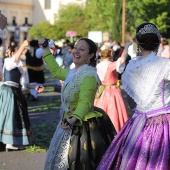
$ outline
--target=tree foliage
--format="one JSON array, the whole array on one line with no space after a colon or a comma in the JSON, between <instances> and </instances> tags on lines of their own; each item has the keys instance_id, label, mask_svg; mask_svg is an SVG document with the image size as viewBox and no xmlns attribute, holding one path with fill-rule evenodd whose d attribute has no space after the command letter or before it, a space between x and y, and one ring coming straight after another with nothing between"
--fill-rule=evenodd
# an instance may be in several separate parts
<instances>
[{"instance_id":1,"label":"tree foliage","mask_svg":"<svg viewBox=\"0 0 170 170\"><path fill-rule=\"evenodd\" d=\"M52 25L48 22L41 22L37 24L30 28L29 32L29 36L33 39L38 39L44 37L46 37L50 39L55 37L54 26Z\"/></svg>"},{"instance_id":2,"label":"tree foliage","mask_svg":"<svg viewBox=\"0 0 170 170\"><path fill-rule=\"evenodd\" d=\"M113 34L112 30L113 30L114 23L114 19L113 15L115 7L115 0L104 0L106 1L100 0L89 0L87 5L86 6L84 16L85 14L86 23L88 26L88 31L98 31L109 32L111 36Z\"/></svg>"},{"instance_id":3,"label":"tree foliage","mask_svg":"<svg viewBox=\"0 0 170 170\"><path fill-rule=\"evenodd\" d=\"M155 24L157 26L161 33L165 33L167 30L169 26L170 22L170 16L168 16L170 13L170 0L142 0L144 1L138 0L129 0L127 4L127 32L134 33L135 30L137 26L138 26L142 23L146 22L150 22Z\"/></svg>"},{"instance_id":4,"label":"tree foliage","mask_svg":"<svg viewBox=\"0 0 170 170\"><path fill-rule=\"evenodd\" d=\"M62 38L65 37L66 32L69 31L76 31L78 36L84 36L86 34L87 30L86 23L85 25L84 18L84 8L78 5L72 4L70 4L66 6L62 5L60 6L58 19L56 20L55 24L54 24L56 28L58 33Z\"/></svg>"},{"instance_id":5,"label":"tree foliage","mask_svg":"<svg viewBox=\"0 0 170 170\"><path fill-rule=\"evenodd\" d=\"M111 40L117 40L121 42L122 37L122 0L89 0L85 7L82 7L74 4L70 4L66 6L60 5L59 13L53 26L50 23L46 22L39 23L34 26L30 29L30 35L33 37L39 38L43 36L50 38L55 38L60 39L65 38L66 31L76 31L79 37L87 37L89 31L96 31L109 32ZM126 3L126 33L133 36L135 35L135 30L137 26L144 22L151 22L157 25L161 33L166 33L170 25L170 0L127 0Z\"/></svg>"}]
</instances>

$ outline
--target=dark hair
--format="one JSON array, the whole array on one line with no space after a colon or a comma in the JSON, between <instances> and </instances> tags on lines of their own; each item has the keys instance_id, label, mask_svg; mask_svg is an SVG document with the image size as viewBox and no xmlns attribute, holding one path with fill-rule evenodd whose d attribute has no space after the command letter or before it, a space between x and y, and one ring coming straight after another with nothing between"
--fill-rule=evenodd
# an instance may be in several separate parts
<instances>
[{"instance_id":1,"label":"dark hair","mask_svg":"<svg viewBox=\"0 0 170 170\"><path fill-rule=\"evenodd\" d=\"M97 47L95 43L90 39L86 38L82 38L77 41L83 40L88 44L89 48L89 54L95 53L94 54L94 55L90 60L89 66L90 65L94 67L96 66L96 57Z\"/></svg>"},{"instance_id":2,"label":"dark hair","mask_svg":"<svg viewBox=\"0 0 170 170\"><path fill-rule=\"evenodd\" d=\"M8 55L11 55L13 51L14 52L15 52L15 48L17 47L14 46L9 46L5 51L5 58L11 57Z\"/></svg>"},{"instance_id":3,"label":"dark hair","mask_svg":"<svg viewBox=\"0 0 170 170\"><path fill-rule=\"evenodd\" d=\"M168 43L167 39L164 38L162 41L162 45L164 46L169 44L169 41Z\"/></svg>"},{"instance_id":4,"label":"dark hair","mask_svg":"<svg viewBox=\"0 0 170 170\"><path fill-rule=\"evenodd\" d=\"M72 43L68 43L67 47L73 49L74 48L74 44Z\"/></svg>"},{"instance_id":5,"label":"dark hair","mask_svg":"<svg viewBox=\"0 0 170 170\"><path fill-rule=\"evenodd\" d=\"M142 24L137 28L136 33L136 38L138 42L138 43L143 49L148 50L154 50L158 49L160 42L160 36L159 32L157 28L154 24L150 23L144 23ZM151 25L154 30L153 31L153 32L148 31L148 34L146 30L142 32L140 31L147 25Z\"/></svg>"},{"instance_id":6,"label":"dark hair","mask_svg":"<svg viewBox=\"0 0 170 170\"><path fill-rule=\"evenodd\" d=\"M0 37L0 47L2 44L2 39Z\"/></svg>"},{"instance_id":7,"label":"dark hair","mask_svg":"<svg viewBox=\"0 0 170 170\"><path fill-rule=\"evenodd\" d=\"M39 47L38 40L33 40L31 41L30 42L30 46L36 48L38 48Z\"/></svg>"}]
</instances>

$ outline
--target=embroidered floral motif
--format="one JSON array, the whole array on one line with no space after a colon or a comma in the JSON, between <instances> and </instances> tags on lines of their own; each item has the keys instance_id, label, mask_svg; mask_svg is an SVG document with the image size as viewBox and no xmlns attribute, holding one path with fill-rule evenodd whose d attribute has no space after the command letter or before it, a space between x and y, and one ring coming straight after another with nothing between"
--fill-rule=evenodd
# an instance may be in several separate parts
<instances>
[{"instance_id":1,"label":"embroidered floral motif","mask_svg":"<svg viewBox=\"0 0 170 170\"><path fill-rule=\"evenodd\" d=\"M75 100L75 96L74 98L75 93L78 93L79 89L79 87L83 82L86 77L95 77L97 82L99 83L99 80L96 72L94 68L86 65L84 67L80 68L81 69L77 71L73 77L68 83L69 84L66 84L63 90L62 97L61 95L62 102L64 106L64 110L68 112L69 111L70 103ZM73 76L70 74L74 74L75 73L70 73L69 77L70 76Z\"/></svg>"}]
</instances>

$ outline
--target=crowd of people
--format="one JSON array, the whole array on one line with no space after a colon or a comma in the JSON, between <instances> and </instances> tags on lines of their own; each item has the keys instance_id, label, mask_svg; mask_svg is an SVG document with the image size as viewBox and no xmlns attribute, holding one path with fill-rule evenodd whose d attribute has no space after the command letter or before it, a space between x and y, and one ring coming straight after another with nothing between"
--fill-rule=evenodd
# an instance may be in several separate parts
<instances>
[{"instance_id":1,"label":"crowd of people","mask_svg":"<svg viewBox=\"0 0 170 170\"><path fill-rule=\"evenodd\" d=\"M37 99L37 94L43 92L45 80L44 75L44 67L46 66L55 78L57 87L53 89L61 93L61 107L60 111L61 117L51 141L44 166L44 170L129 170L150 170L155 169L166 170L170 170L170 99L169 95L170 91L170 49L168 41L162 37L157 27L151 23L143 23L137 27L134 40L127 41L123 47L119 42L115 41L109 46L108 44L103 44L98 48L96 44L90 39L86 38L81 38L73 44L69 42L64 42L63 47L59 47L52 41L42 37L40 40L24 41L19 48L9 46L5 51L6 57L0 57L2 84L0 87L0 142L6 144L6 150L12 149L13 150L32 144L32 134L26 99L22 91L23 86L30 89L30 94L35 102ZM135 104L132 115L129 113L125 99L122 94L123 89ZM7 24L7 18L0 13L0 35ZM27 77L21 82L21 76Z\"/></svg>"}]
</instances>

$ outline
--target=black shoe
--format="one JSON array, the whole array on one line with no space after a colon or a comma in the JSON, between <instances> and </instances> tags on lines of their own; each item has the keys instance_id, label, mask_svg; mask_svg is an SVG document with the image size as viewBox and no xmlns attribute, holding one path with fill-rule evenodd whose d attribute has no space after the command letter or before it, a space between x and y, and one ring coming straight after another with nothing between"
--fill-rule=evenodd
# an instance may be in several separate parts
<instances>
[{"instance_id":1,"label":"black shoe","mask_svg":"<svg viewBox=\"0 0 170 170\"><path fill-rule=\"evenodd\" d=\"M5 151L5 144L1 142L0 143L0 152Z\"/></svg>"}]
</instances>

